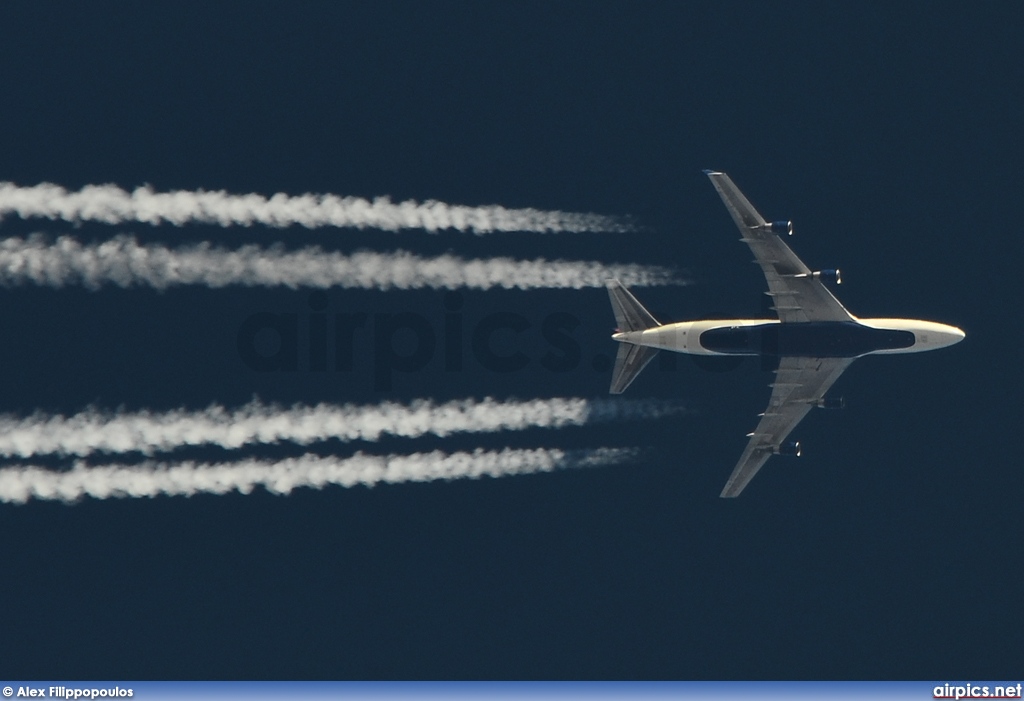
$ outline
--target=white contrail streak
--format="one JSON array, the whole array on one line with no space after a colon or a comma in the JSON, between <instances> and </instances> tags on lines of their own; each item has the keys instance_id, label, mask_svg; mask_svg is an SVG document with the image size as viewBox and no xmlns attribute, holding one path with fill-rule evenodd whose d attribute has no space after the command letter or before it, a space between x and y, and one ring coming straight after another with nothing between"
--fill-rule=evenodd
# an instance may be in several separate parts
<instances>
[{"instance_id":1,"label":"white contrail streak","mask_svg":"<svg viewBox=\"0 0 1024 701\"><path fill-rule=\"evenodd\" d=\"M308 228L331 226L394 231L402 229L422 229L431 232L449 229L478 234L509 231L540 232L629 231L633 228L621 219L594 214L529 209L509 209L496 205L476 207L446 204L438 201L392 203L386 196L372 200L326 194L307 194L292 197L279 192L269 198L256 194L234 195L221 191L176 191L159 193L146 186L128 192L113 185L89 185L74 193L49 182L27 188L8 182L0 182L0 220L13 214L23 218L38 217L71 222L94 221L110 224L140 222L155 225L168 223L179 226L189 223L250 226L254 224L276 227L298 225Z\"/></svg>"},{"instance_id":2,"label":"white contrail streak","mask_svg":"<svg viewBox=\"0 0 1024 701\"><path fill-rule=\"evenodd\" d=\"M97 499L186 495L201 493L224 494L235 490L246 495L259 485L275 494L287 494L299 487L323 488L328 485L350 486L361 485L372 486L379 483L417 482L486 476L497 477L570 468L608 465L634 459L639 453L634 449L609 448L569 451L553 449L506 450L487 452L481 450L448 454L440 451L406 455L373 456L360 453L348 458L322 457L309 454L300 457L271 462L252 459L228 463L145 463L135 466L120 465L88 466L79 464L69 471L59 472L36 467L7 468L0 470L0 502L25 503L31 499L73 502L87 496Z\"/></svg>"},{"instance_id":3,"label":"white contrail streak","mask_svg":"<svg viewBox=\"0 0 1024 701\"><path fill-rule=\"evenodd\" d=\"M17 237L0 240L0 285L7 287L32 284L54 287L81 285L94 290L108 283L122 287L145 286L161 289L178 285L202 285L213 288L235 285L244 286L387 289L443 288L512 289L603 287L607 278L617 278L627 285L641 286L683 284L675 272L664 267L579 261L518 260L509 258L465 259L449 255L425 258L403 251L384 253L362 251L347 255L314 247L287 251L280 247L262 248L250 244L234 250L215 247L208 242L174 248L158 244L141 245L131 236L118 236L102 243L85 245L65 235L52 242L39 234L24 239Z\"/></svg>"},{"instance_id":4,"label":"white contrail streak","mask_svg":"<svg viewBox=\"0 0 1024 701\"><path fill-rule=\"evenodd\" d=\"M281 407L264 404L255 400L232 411L215 404L202 411L175 410L164 412L106 412L90 409L70 416L35 414L24 418L0 414L0 457L23 458L47 454L84 457L97 452L110 453L139 452L147 456L188 446L214 445L231 450L248 445L290 442L304 446L331 439L377 441L384 435L412 438L427 435L443 437L457 433L476 433L574 426L620 420L650 420L684 411L681 403L649 399L639 400L563 398L499 401L487 398L458 400L440 404L425 400L404 404L388 402L376 405L328 405Z\"/></svg>"}]
</instances>

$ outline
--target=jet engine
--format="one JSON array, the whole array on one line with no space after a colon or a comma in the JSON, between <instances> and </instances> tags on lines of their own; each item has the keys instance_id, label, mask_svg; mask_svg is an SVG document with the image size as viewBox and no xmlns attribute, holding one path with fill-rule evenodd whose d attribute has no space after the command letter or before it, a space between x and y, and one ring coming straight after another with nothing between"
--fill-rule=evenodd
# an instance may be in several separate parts
<instances>
[{"instance_id":1,"label":"jet engine","mask_svg":"<svg viewBox=\"0 0 1024 701\"><path fill-rule=\"evenodd\" d=\"M802 451L801 446L799 441L786 441L781 444L775 449L774 453L779 455L794 456L799 457Z\"/></svg>"},{"instance_id":2,"label":"jet engine","mask_svg":"<svg viewBox=\"0 0 1024 701\"><path fill-rule=\"evenodd\" d=\"M782 221L775 221L770 224L770 229L772 233L779 235L785 234L789 235L793 235L793 226L792 221L784 220Z\"/></svg>"},{"instance_id":3,"label":"jet engine","mask_svg":"<svg viewBox=\"0 0 1024 701\"><path fill-rule=\"evenodd\" d=\"M811 276L822 281L837 285L841 283L841 271L838 269L828 269L815 272Z\"/></svg>"},{"instance_id":4,"label":"jet engine","mask_svg":"<svg viewBox=\"0 0 1024 701\"><path fill-rule=\"evenodd\" d=\"M845 402L843 396L837 396L835 397L825 397L818 400L817 407L825 409L843 409L845 406Z\"/></svg>"}]
</instances>

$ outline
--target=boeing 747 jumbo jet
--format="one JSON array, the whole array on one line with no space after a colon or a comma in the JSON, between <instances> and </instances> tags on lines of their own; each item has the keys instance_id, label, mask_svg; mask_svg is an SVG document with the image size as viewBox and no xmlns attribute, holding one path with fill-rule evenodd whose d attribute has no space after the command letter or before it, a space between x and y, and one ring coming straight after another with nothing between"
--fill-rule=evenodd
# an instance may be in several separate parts
<instances>
[{"instance_id":1,"label":"boeing 747 jumbo jet","mask_svg":"<svg viewBox=\"0 0 1024 701\"><path fill-rule=\"evenodd\" d=\"M608 288L618 328L612 338L620 343L609 392L622 393L660 349L705 356L759 355L776 368L770 401L720 496L737 497L772 454L801 455L800 442L786 439L812 407L841 408L842 397L825 397L827 391L854 360L865 355L921 352L951 346L966 337L961 329L936 322L890 318L860 319L849 313L823 283L840 284L840 270L811 271L792 251L779 236L793 234L791 221L766 222L725 173L705 170L765 275L777 319L704 320L661 325L619 281L608 280Z\"/></svg>"}]
</instances>

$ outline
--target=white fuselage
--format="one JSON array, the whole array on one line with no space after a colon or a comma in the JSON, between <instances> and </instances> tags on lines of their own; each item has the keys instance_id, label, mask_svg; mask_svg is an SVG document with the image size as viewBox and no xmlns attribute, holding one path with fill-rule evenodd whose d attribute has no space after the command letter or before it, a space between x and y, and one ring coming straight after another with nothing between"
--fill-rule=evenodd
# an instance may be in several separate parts
<instances>
[{"instance_id":1,"label":"white fuselage","mask_svg":"<svg viewBox=\"0 0 1024 701\"><path fill-rule=\"evenodd\" d=\"M766 352L760 339L764 337L782 339L782 346L770 352L783 355L858 357L862 355L922 352L950 346L962 340L966 334L957 327L930 321L886 318L856 319L850 322L824 322L780 324L778 319L703 320L672 323L644 330L614 333L613 339L638 345L697 355L756 355Z\"/></svg>"}]
</instances>

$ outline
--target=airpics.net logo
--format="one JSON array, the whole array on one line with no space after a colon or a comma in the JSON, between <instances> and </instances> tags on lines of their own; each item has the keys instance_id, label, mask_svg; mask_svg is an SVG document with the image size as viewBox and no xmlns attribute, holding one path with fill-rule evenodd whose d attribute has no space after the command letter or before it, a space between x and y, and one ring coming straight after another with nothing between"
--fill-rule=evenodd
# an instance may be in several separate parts
<instances>
[{"instance_id":1,"label":"airpics.net logo","mask_svg":"<svg viewBox=\"0 0 1024 701\"><path fill-rule=\"evenodd\" d=\"M101 698L113 699L134 697L133 689L116 686L103 688L84 688L61 686L39 687L19 686L16 692L12 686L5 686L2 693L4 697L27 698L58 698L73 701L80 699L88 699L93 700Z\"/></svg>"},{"instance_id":2,"label":"airpics.net logo","mask_svg":"<svg viewBox=\"0 0 1024 701\"><path fill-rule=\"evenodd\" d=\"M408 311L371 313L332 308L328 294L314 290L301 310L282 312L259 311L245 316L235 330L236 355L248 369L261 373L294 371L358 373L365 368L375 391L391 391L397 376L436 370L452 373L474 370L503 374L537 370L558 374L584 369L603 374L610 374L619 345L611 340L612 324L609 312L606 343L592 348L581 343L577 337L585 328L579 316L563 311L527 314L509 310L465 311L463 295L455 291L444 293L438 314ZM719 373L738 369L746 358L740 356L689 356L693 365L702 370ZM654 366L661 372L675 372L682 355L665 351Z\"/></svg>"},{"instance_id":3,"label":"airpics.net logo","mask_svg":"<svg viewBox=\"0 0 1024 701\"><path fill-rule=\"evenodd\" d=\"M993 699L1006 698L1022 698L1022 683L989 686L968 683L959 685L947 683L943 685L935 686L933 690L933 698L940 699L968 699L989 698Z\"/></svg>"}]
</instances>

